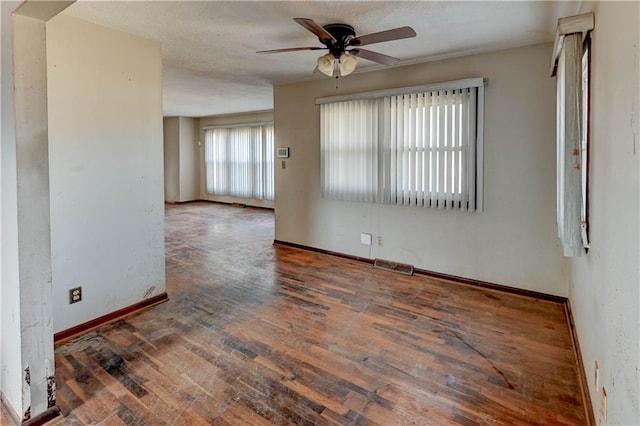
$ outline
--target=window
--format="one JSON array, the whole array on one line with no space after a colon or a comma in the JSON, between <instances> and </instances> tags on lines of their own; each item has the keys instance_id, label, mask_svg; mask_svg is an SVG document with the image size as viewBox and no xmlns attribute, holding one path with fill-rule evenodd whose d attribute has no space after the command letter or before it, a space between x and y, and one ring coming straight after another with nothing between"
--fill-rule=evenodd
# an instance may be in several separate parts
<instances>
[{"instance_id":1,"label":"window","mask_svg":"<svg viewBox=\"0 0 640 426\"><path fill-rule=\"evenodd\" d=\"M558 21L557 35L554 46L551 68L551 74L556 77L557 91L557 144L557 219L558 235L563 247L564 255L568 257L581 256L589 245L587 230L588 208L588 156L589 126L590 32L593 28L594 18L592 12L581 15L563 18Z\"/></svg>"},{"instance_id":2,"label":"window","mask_svg":"<svg viewBox=\"0 0 640 426\"><path fill-rule=\"evenodd\" d=\"M247 199L274 200L274 131L273 124L262 124L253 126L210 128L204 130L205 142L206 192L212 195L224 195Z\"/></svg>"},{"instance_id":3,"label":"window","mask_svg":"<svg viewBox=\"0 0 640 426\"><path fill-rule=\"evenodd\" d=\"M482 79L470 79L461 81L404 89L400 94L395 90L356 95L356 99L332 98L320 99L321 127L322 194L325 198L349 201L372 202L423 207L471 210L481 209L481 178L483 97L484 83Z\"/></svg>"}]
</instances>

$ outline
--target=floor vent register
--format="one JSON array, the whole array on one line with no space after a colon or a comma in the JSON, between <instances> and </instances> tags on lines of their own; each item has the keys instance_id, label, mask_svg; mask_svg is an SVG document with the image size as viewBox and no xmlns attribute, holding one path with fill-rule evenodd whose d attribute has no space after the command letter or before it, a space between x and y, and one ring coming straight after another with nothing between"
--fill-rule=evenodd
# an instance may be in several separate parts
<instances>
[{"instance_id":1,"label":"floor vent register","mask_svg":"<svg viewBox=\"0 0 640 426\"><path fill-rule=\"evenodd\" d=\"M413 265L406 264L387 260L376 258L374 261L374 266L375 268L397 273L410 276L413 275L414 270Z\"/></svg>"}]
</instances>

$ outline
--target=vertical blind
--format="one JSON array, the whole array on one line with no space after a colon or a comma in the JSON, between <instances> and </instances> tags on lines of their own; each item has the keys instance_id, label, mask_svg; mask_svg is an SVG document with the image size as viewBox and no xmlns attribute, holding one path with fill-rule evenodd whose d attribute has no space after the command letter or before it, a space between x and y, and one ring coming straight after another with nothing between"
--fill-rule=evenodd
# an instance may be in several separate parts
<instances>
[{"instance_id":1,"label":"vertical blind","mask_svg":"<svg viewBox=\"0 0 640 426\"><path fill-rule=\"evenodd\" d=\"M206 193L213 195L224 195L247 199L274 200L274 132L273 123L263 125L205 129L205 156L206 178Z\"/></svg>"},{"instance_id":2,"label":"vertical blind","mask_svg":"<svg viewBox=\"0 0 640 426\"><path fill-rule=\"evenodd\" d=\"M321 131L322 193L325 198L353 201L372 202L434 208L459 209L473 211L480 207L478 203L479 168L478 163L481 140L478 124L482 117L482 86L475 86L324 103L321 104Z\"/></svg>"}]
</instances>

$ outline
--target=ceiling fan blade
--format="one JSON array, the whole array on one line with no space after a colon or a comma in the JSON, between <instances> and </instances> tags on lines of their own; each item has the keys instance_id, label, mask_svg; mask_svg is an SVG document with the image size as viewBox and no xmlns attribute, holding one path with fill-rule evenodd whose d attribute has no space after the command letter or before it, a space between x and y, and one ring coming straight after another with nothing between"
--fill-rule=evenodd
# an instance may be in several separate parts
<instances>
[{"instance_id":1,"label":"ceiling fan blade","mask_svg":"<svg viewBox=\"0 0 640 426\"><path fill-rule=\"evenodd\" d=\"M360 58L366 59L386 65L393 65L400 61L398 58L393 57L379 53L364 49L357 48L350 51L351 54L355 55Z\"/></svg>"},{"instance_id":2,"label":"ceiling fan blade","mask_svg":"<svg viewBox=\"0 0 640 426\"><path fill-rule=\"evenodd\" d=\"M416 37L416 32L409 26L402 27L356 37L350 40L349 45L352 46L362 46L377 43L407 38Z\"/></svg>"},{"instance_id":3,"label":"ceiling fan blade","mask_svg":"<svg viewBox=\"0 0 640 426\"><path fill-rule=\"evenodd\" d=\"M320 50L325 49L327 48L319 47L295 47L293 48L288 48L278 49L268 50L258 51L255 53L260 54L280 53L283 52L303 51L314 50Z\"/></svg>"},{"instance_id":4,"label":"ceiling fan blade","mask_svg":"<svg viewBox=\"0 0 640 426\"><path fill-rule=\"evenodd\" d=\"M294 18L295 23L296 22L317 36L321 42L326 43L330 42L334 43L338 41L328 32L321 26L311 19L305 18Z\"/></svg>"}]
</instances>

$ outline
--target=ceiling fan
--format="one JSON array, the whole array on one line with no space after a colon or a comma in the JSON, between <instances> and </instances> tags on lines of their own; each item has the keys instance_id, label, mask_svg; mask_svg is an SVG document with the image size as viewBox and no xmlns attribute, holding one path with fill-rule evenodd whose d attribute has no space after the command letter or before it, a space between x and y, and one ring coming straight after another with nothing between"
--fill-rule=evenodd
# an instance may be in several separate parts
<instances>
[{"instance_id":1,"label":"ceiling fan","mask_svg":"<svg viewBox=\"0 0 640 426\"><path fill-rule=\"evenodd\" d=\"M393 65L400 60L390 56L364 49L359 46L407 38L415 37L416 33L411 27L406 26L369 34L357 36L353 27L343 23L334 23L321 26L311 19L305 18L293 18L296 22L317 36L319 40L325 47L298 47L259 51L255 53L261 54L313 50L330 50L327 54L319 56L316 69L328 76L347 76L355 70L358 57L387 65Z\"/></svg>"}]
</instances>

